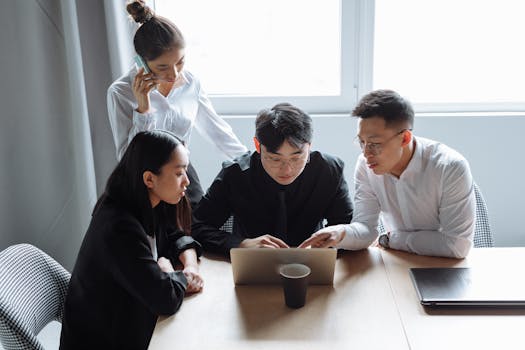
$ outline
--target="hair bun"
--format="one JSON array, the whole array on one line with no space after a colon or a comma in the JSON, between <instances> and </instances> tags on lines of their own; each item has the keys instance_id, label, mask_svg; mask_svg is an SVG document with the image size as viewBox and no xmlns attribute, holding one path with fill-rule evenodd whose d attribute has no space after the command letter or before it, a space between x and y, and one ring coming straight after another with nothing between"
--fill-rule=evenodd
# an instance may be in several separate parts
<instances>
[{"instance_id":1,"label":"hair bun","mask_svg":"<svg viewBox=\"0 0 525 350\"><path fill-rule=\"evenodd\" d=\"M150 7L147 6L144 0L137 0L128 3L126 7L127 12L128 12L135 22L143 24L151 19L154 15L154 14Z\"/></svg>"}]
</instances>

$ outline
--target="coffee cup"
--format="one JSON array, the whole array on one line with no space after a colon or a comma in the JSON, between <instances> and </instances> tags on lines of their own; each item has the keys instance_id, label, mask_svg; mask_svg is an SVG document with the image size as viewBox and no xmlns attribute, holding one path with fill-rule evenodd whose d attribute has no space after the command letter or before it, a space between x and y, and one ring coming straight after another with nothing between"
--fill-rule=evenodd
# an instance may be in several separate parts
<instances>
[{"instance_id":1,"label":"coffee cup","mask_svg":"<svg viewBox=\"0 0 525 350\"><path fill-rule=\"evenodd\" d=\"M308 282L308 277L312 271L307 265L296 263L290 264L282 265L279 269L283 287L285 302L286 305L291 308L299 308L305 305Z\"/></svg>"}]
</instances>

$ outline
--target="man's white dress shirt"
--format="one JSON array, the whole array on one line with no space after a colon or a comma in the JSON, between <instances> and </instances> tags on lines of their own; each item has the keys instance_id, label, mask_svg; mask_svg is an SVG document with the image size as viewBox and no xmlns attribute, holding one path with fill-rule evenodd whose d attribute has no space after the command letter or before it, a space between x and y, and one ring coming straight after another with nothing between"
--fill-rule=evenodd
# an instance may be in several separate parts
<instances>
[{"instance_id":1,"label":"man's white dress shirt","mask_svg":"<svg viewBox=\"0 0 525 350\"><path fill-rule=\"evenodd\" d=\"M390 237L389 244L390 248L406 251L422 255L452 257L461 258L466 256L471 248L475 226L475 196L473 188L473 181L468 162L461 154L441 143L420 137L415 137L415 148L413 156L408 165L399 178L389 174L377 175L367 166L365 157L361 154L358 159L354 173L355 189L355 208L352 223L346 226L346 237L339 243L338 248L349 249L360 249L368 247L378 237L377 226L380 215L384 226Z\"/></svg>"}]
</instances>

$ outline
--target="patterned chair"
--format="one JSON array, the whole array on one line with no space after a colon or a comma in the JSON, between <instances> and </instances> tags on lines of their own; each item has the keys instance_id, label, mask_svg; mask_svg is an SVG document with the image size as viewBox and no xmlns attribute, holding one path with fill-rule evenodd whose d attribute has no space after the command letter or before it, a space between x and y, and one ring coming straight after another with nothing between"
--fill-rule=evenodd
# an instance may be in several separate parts
<instances>
[{"instance_id":1,"label":"patterned chair","mask_svg":"<svg viewBox=\"0 0 525 350\"><path fill-rule=\"evenodd\" d=\"M3 346L6 350L22 349L29 350L45 350L36 336L47 324L54 320L61 321L63 313L64 302L70 277L69 273L58 263L41 250L29 244L17 244L7 248L0 253L0 339Z\"/></svg>"},{"instance_id":2,"label":"patterned chair","mask_svg":"<svg viewBox=\"0 0 525 350\"><path fill-rule=\"evenodd\" d=\"M473 239L474 247L493 247L494 243L492 234L488 218L488 212L487 207L485 201L477 184L473 183L476 201L476 217L474 238ZM386 231L380 219L378 226L378 230L379 236Z\"/></svg>"},{"instance_id":3,"label":"patterned chair","mask_svg":"<svg viewBox=\"0 0 525 350\"><path fill-rule=\"evenodd\" d=\"M476 218L474 238L473 239L474 243L474 247L493 247L494 245L493 237L490 226L488 218L488 212L485 200L484 199L479 188L475 182L474 184L474 189L476 200Z\"/></svg>"},{"instance_id":4,"label":"patterned chair","mask_svg":"<svg viewBox=\"0 0 525 350\"><path fill-rule=\"evenodd\" d=\"M221 230L231 233L233 232L233 225L234 217L232 216L230 216L226 222L223 225L220 229Z\"/></svg>"}]
</instances>

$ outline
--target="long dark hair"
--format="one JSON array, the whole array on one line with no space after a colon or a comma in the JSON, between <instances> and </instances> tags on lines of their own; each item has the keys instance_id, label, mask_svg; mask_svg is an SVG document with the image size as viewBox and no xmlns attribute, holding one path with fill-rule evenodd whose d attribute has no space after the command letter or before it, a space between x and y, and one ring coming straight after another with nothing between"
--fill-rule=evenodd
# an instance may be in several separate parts
<instances>
[{"instance_id":1,"label":"long dark hair","mask_svg":"<svg viewBox=\"0 0 525 350\"><path fill-rule=\"evenodd\" d=\"M173 22L166 18L155 15L151 9L146 5L144 0L136 0L128 3L126 7L127 11L136 23L141 24L135 34L133 42L136 53L147 60L153 60L157 58L165 52L173 48L185 48L185 42L182 33Z\"/></svg>"},{"instance_id":2,"label":"long dark hair","mask_svg":"<svg viewBox=\"0 0 525 350\"><path fill-rule=\"evenodd\" d=\"M102 201L107 197L118 202L127 208L142 223L148 234L152 234L159 225L172 230L179 229L189 236L191 228L191 208L187 198L183 197L180 202L174 205L161 201L155 209L152 208L147 187L144 183L143 176L144 171L150 171L155 174L159 174L162 166L169 162L175 149L179 147L184 147L183 142L170 132L161 130L141 132L134 137L120 161L110 176L104 193L97 203L94 210L94 215Z\"/></svg>"}]
</instances>

